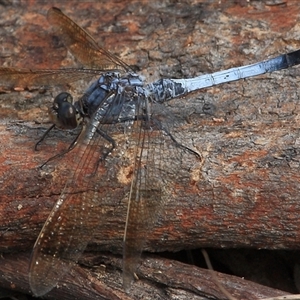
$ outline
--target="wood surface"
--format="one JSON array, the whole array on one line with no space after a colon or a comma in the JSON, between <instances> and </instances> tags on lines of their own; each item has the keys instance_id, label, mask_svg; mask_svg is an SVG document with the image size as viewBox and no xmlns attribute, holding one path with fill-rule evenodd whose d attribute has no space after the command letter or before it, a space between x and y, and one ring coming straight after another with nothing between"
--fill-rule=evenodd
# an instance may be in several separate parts
<instances>
[{"instance_id":1,"label":"wood surface","mask_svg":"<svg viewBox=\"0 0 300 300\"><path fill-rule=\"evenodd\" d=\"M299 105L298 82L299 66L289 69L207 89L170 102L166 105L176 117L175 135L183 143L199 152L202 158L191 170L190 183L169 199L155 229L149 234L145 250L152 252L175 251L207 247L218 248L242 248L298 250L300 243L299 210ZM162 2L122 2L61 4L53 2L47 4L31 2L15 4L8 1L0 4L2 47L0 53L0 63L5 66L40 68L56 68L70 66L74 61L51 31L45 16L49 7L56 5L91 34L102 45L144 75L149 82L164 77L178 78L189 77L252 63L299 49L299 24L300 4L296 1L283 1L276 5L254 1L192 1L184 3ZM26 258L22 251L30 251L41 228L57 199L72 168L68 155L42 168L37 168L50 157L66 148L76 133L57 131L52 134L37 152L33 150L36 142L50 124L47 123L47 108L56 94L62 90L72 91L75 98L80 96L85 86L83 82L66 86L10 90L2 86L0 120L0 184L0 250L5 261L15 269L19 261L25 268ZM119 170L115 159L109 158L100 171L107 182L105 190L110 197L104 198L105 207L97 206L93 216L101 215L105 221L92 238L90 249L121 254L126 210L126 194L130 185L115 177ZM29 292L12 271L8 284L1 282L2 287ZM179 285L159 279L162 284L176 289ZM141 289L126 297L136 299L141 295ZM267 291L262 297L279 296L278 292ZM237 299L258 299L256 295L244 296L240 294ZM167 293L153 298L168 299L172 297ZM91 226L98 221L96 217L89 221ZM225 298L217 292L216 299ZM150 277L151 287L156 280ZM124 293L118 298L126 299ZM62 294L53 296L62 299ZM90 274L81 276L90 278Z\"/></svg>"}]
</instances>

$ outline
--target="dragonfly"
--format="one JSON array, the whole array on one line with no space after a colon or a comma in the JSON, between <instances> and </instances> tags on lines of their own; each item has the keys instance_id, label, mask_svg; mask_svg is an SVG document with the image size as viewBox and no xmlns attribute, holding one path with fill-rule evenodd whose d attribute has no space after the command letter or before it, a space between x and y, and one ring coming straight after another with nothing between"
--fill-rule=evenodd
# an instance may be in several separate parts
<instances>
[{"instance_id":1,"label":"dragonfly","mask_svg":"<svg viewBox=\"0 0 300 300\"><path fill-rule=\"evenodd\" d=\"M127 141L131 152L131 182L128 194L128 205L123 242L123 284L125 291L130 288L136 272L147 234L155 225L174 189L174 183L184 179L188 184L190 167L201 159L200 153L180 143L174 136L171 129L172 119L164 109L165 103L175 98L182 97L194 91L220 84L292 67L300 63L300 50L288 53L256 63L187 79L177 79L165 78L146 84L142 77L134 72L129 66L114 55L99 46L92 36L57 8L53 7L47 13L48 20L67 48L84 67L80 68L68 68L52 70L38 70L0 67L0 83L7 86L17 86L61 84L98 76L97 80L92 83L78 100L74 101L69 93L63 92L56 96L49 110L49 116L53 123L36 145L36 149L53 128L66 129L81 128L80 132L66 151L50 158L47 163L64 154L74 157L74 166L62 192L46 221L35 243L30 261L29 278L30 287L35 296L42 296L52 290L78 261L98 226L86 226L95 205L101 205L103 197L105 177L99 170L114 153L118 146L116 140L121 133L128 135ZM171 162L177 158L181 163L177 166ZM82 194L74 193L76 188L81 188Z\"/></svg>"}]
</instances>

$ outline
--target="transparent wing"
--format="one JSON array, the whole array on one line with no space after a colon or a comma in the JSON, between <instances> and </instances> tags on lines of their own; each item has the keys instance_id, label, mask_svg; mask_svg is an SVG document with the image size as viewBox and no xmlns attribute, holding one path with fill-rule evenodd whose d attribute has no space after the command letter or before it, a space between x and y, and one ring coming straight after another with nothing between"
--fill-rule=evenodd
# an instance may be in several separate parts
<instances>
[{"instance_id":1,"label":"transparent wing","mask_svg":"<svg viewBox=\"0 0 300 300\"><path fill-rule=\"evenodd\" d=\"M74 150L73 155L76 155L74 163L76 168L74 173L68 181L59 199L53 209L44 225L34 246L30 265L29 280L32 291L37 296L41 296L48 292L57 284L60 279L76 262L86 247L89 240L94 230L95 225L90 217L93 207L99 199L99 193L93 179L89 177L95 172L95 167L100 156L96 157L91 151L92 147L87 145L87 136ZM79 161L76 166L77 158ZM75 192L79 190L83 192Z\"/></svg>"},{"instance_id":2,"label":"transparent wing","mask_svg":"<svg viewBox=\"0 0 300 300\"><path fill-rule=\"evenodd\" d=\"M128 66L123 62L115 56L102 48L98 46L95 40L85 31L57 8L54 7L49 9L47 17L49 22L54 28L59 37L62 39L65 45L74 56L85 66L89 68L94 68L104 70L130 70L129 66Z\"/></svg>"},{"instance_id":3,"label":"transparent wing","mask_svg":"<svg viewBox=\"0 0 300 300\"><path fill-rule=\"evenodd\" d=\"M107 184L107 180L102 178L103 174L98 171L98 167L112 150L112 143L99 132L113 135L117 129L116 125L106 124L101 124L96 113L90 123L84 130L79 139L78 144L72 151L67 154L71 157L70 171L72 174L67 182L63 191L44 225L34 246L30 264L29 279L30 285L33 292L36 296L40 296L50 291L78 260L94 233L95 229L102 225L100 223L105 221L103 216L93 213L93 208L102 204L103 191L101 189L101 184ZM120 99L114 95L101 104L106 108L108 117ZM104 116L101 120L106 123ZM101 111L100 107L97 112Z\"/></svg>"},{"instance_id":4,"label":"transparent wing","mask_svg":"<svg viewBox=\"0 0 300 300\"><path fill-rule=\"evenodd\" d=\"M200 161L200 156L188 148L182 145L174 139L166 125L170 116L166 115L162 118L166 121L162 124L156 119L148 119L144 116L144 121L135 122L135 129L133 134L137 133L135 163L129 200L124 238L123 253L123 285L125 290L128 290L133 279L147 237L162 213L164 207L168 200L173 198L179 186L185 187L190 185L190 170ZM155 117L160 118L163 113L170 113L157 104L152 104L156 106L156 112L152 111ZM135 138L130 140L134 142Z\"/></svg>"},{"instance_id":5,"label":"transparent wing","mask_svg":"<svg viewBox=\"0 0 300 300\"><path fill-rule=\"evenodd\" d=\"M46 70L40 70L22 69L12 68L0 67L0 84L9 87L18 87L47 86L55 84L64 84L75 81L83 79L87 79L99 74L102 71L98 71L86 69L68 69Z\"/></svg>"},{"instance_id":6,"label":"transparent wing","mask_svg":"<svg viewBox=\"0 0 300 300\"><path fill-rule=\"evenodd\" d=\"M0 84L10 87L47 86L55 84L64 84L83 79L88 79L105 71L122 70L130 70L130 67L112 54L98 46L95 40L85 31L57 8L50 8L48 12L48 20L71 53L77 58L79 62L83 64L84 69L73 69L43 70L23 69L0 67Z\"/></svg>"}]
</instances>

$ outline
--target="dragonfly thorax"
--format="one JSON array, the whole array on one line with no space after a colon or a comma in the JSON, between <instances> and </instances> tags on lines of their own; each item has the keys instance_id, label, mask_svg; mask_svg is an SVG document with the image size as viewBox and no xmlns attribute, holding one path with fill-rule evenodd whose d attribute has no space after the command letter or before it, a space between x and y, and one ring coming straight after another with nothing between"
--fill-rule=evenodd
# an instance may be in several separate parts
<instances>
[{"instance_id":1,"label":"dragonfly thorax","mask_svg":"<svg viewBox=\"0 0 300 300\"><path fill-rule=\"evenodd\" d=\"M108 72L103 75L89 87L79 101L79 106L84 116L91 117L97 112L99 118L104 117L104 115L109 115L113 119L121 113L121 111L128 111L127 106L136 106L133 104L137 97L145 94L143 86L144 84L142 79L138 74L129 73L122 76L116 72Z\"/></svg>"}]
</instances>

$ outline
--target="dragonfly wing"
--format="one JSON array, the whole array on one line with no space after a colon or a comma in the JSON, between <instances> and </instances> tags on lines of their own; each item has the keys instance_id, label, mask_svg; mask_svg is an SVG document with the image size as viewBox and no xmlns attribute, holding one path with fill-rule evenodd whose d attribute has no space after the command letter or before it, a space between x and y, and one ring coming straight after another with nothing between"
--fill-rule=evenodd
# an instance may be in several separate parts
<instances>
[{"instance_id":1,"label":"dragonfly wing","mask_svg":"<svg viewBox=\"0 0 300 300\"><path fill-rule=\"evenodd\" d=\"M48 86L54 84L64 84L83 79L88 79L100 74L101 72L109 70L118 70L129 71L131 68L115 56L97 45L96 41L84 30L57 8L54 7L49 9L48 14L48 20L53 26L57 34L58 34L72 54L84 65L85 69L73 69L43 70L21 69L0 67L0 84L10 87L17 87Z\"/></svg>"},{"instance_id":2,"label":"dragonfly wing","mask_svg":"<svg viewBox=\"0 0 300 300\"><path fill-rule=\"evenodd\" d=\"M67 182L63 191L43 227L35 244L30 264L29 280L32 291L36 296L40 296L50 291L77 261L89 242L93 235L95 230L98 229L105 220L104 216L97 215L93 208L102 204L103 194L101 190L101 183L106 185L106 180L102 179L102 175L98 170L98 166L112 150L112 145L111 141L98 132L108 132L114 130L116 126L110 124L102 124L101 120L105 123L105 117L96 114L102 109L98 108L88 125L79 138L77 146L70 152L65 155L70 155L73 160L70 167L75 169ZM108 112L114 109L114 102L109 101L116 96L113 95L101 104Z\"/></svg>"},{"instance_id":3,"label":"dragonfly wing","mask_svg":"<svg viewBox=\"0 0 300 300\"><path fill-rule=\"evenodd\" d=\"M89 79L94 76L99 74L99 71L92 70L88 69L69 69L47 70L40 70L22 69L12 68L0 67L0 85L11 87L22 87L43 86L47 86L55 84L66 84L75 81L85 79Z\"/></svg>"},{"instance_id":4,"label":"dragonfly wing","mask_svg":"<svg viewBox=\"0 0 300 300\"><path fill-rule=\"evenodd\" d=\"M95 40L89 34L57 8L54 7L49 9L47 17L49 22L54 28L56 32L63 41L65 45L70 51L78 60L81 63L85 66L90 68L94 68L102 70L130 70L129 66L128 66L123 62L115 56L102 48L98 46Z\"/></svg>"},{"instance_id":5,"label":"dragonfly wing","mask_svg":"<svg viewBox=\"0 0 300 300\"><path fill-rule=\"evenodd\" d=\"M123 285L125 290L128 290L133 279L147 235L154 224L163 205L162 200L162 194L161 185L157 182L149 180L155 168L149 165L151 163L150 158L151 152L149 153L150 140L149 133L142 126L142 121L135 122L134 126L138 134L138 138L135 151L136 151L135 155L134 170L129 198L123 245Z\"/></svg>"},{"instance_id":6,"label":"dragonfly wing","mask_svg":"<svg viewBox=\"0 0 300 300\"><path fill-rule=\"evenodd\" d=\"M35 296L42 296L51 290L58 282L64 274L68 272L77 261L87 245L90 235L93 230L89 227L89 231L87 231L86 224L85 218L89 218L88 214L92 207L91 200L94 196L84 192L83 198L90 199L83 204L80 195L68 195L65 199L63 194L49 216L35 244L31 259L29 277L30 287Z\"/></svg>"},{"instance_id":7,"label":"dragonfly wing","mask_svg":"<svg viewBox=\"0 0 300 300\"><path fill-rule=\"evenodd\" d=\"M99 192L94 175L96 171L95 167L100 156L96 156L94 152L94 147L89 145L92 134L84 133L80 138L78 146L70 153L74 159L75 170L72 176L68 180L62 193L44 225L34 246L30 264L29 280L32 291L37 296L43 295L51 290L58 282L63 275L75 264L87 245L92 235L95 228L95 224L90 217L93 211L93 208L99 200ZM98 142L99 138L97 136L93 138Z\"/></svg>"},{"instance_id":8,"label":"dragonfly wing","mask_svg":"<svg viewBox=\"0 0 300 300\"><path fill-rule=\"evenodd\" d=\"M176 186L189 186L192 166L199 162L199 156L188 148L176 142L168 129L161 124L159 120L151 119L148 121L140 121L135 123L135 130L138 134L138 141L136 145L135 163L129 200L124 238L123 253L123 285L125 290L128 290L133 279L147 237L162 213L165 205L178 191ZM160 106L156 112L166 111L160 105L154 104Z\"/></svg>"}]
</instances>

